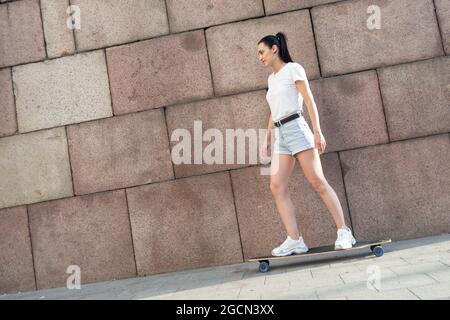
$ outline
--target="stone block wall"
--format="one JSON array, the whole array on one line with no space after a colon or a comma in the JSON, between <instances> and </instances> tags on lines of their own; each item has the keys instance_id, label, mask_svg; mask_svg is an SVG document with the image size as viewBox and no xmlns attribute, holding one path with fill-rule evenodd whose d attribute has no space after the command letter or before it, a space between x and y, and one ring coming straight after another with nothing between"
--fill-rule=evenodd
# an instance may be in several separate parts
<instances>
[{"instance_id":1,"label":"stone block wall","mask_svg":"<svg viewBox=\"0 0 450 320\"><path fill-rule=\"evenodd\" d=\"M172 133L180 127L194 133L194 121L202 121L203 129L250 128L265 129L270 112L265 97L269 71L259 63L256 48L258 40L268 34L285 31L293 60L305 66L328 148L321 158L325 176L338 195L346 217L358 241L385 238L398 240L450 232L450 0L251 0L241 1L199 0L0 0L0 294L66 286L68 265L80 266L82 283L86 283L243 262L247 258L267 254L286 237L269 186L269 176L261 174L262 163L177 164L172 161ZM337 233L330 213L297 164L288 183L301 231L309 247L333 243ZM380 29L367 28L373 10L380 10ZM71 28L70 12L81 28Z\"/></svg>"}]
</instances>

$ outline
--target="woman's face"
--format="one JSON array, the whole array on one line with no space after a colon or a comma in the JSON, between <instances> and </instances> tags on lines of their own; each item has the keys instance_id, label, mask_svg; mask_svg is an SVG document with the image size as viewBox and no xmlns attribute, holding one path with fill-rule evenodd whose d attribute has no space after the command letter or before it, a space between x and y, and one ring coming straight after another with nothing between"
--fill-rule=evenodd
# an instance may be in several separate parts
<instances>
[{"instance_id":1,"label":"woman's face","mask_svg":"<svg viewBox=\"0 0 450 320\"><path fill-rule=\"evenodd\" d=\"M258 52L258 56L261 63L265 66L271 66L274 60L275 60L277 56L278 46L274 45L270 48L263 42L261 42L258 46L257 48Z\"/></svg>"}]
</instances>

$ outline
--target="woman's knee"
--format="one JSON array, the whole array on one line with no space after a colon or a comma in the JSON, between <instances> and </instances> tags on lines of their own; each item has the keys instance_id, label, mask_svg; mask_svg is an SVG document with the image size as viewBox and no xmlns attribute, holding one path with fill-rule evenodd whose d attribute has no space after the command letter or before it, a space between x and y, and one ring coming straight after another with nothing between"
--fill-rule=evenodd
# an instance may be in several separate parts
<instances>
[{"instance_id":1,"label":"woman's knee","mask_svg":"<svg viewBox=\"0 0 450 320\"><path fill-rule=\"evenodd\" d=\"M322 193L326 191L328 186L328 182L324 179L316 178L309 182L314 190L319 193Z\"/></svg>"},{"instance_id":2,"label":"woman's knee","mask_svg":"<svg viewBox=\"0 0 450 320\"><path fill-rule=\"evenodd\" d=\"M271 181L270 184L270 188L271 192L275 195L281 194L285 194L287 191L287 185L285 182L275 181Z\"/></svg>"}]
</instances>

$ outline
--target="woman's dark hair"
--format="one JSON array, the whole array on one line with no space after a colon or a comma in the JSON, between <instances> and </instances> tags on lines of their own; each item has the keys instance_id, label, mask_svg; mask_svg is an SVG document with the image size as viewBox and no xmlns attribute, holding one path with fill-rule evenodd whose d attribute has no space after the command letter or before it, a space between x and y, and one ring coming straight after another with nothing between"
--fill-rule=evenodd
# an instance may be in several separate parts
<instances>
[{"instance_id":1,"label":"woman's dark hair","mask_svg":"<svg viewBox=\"0 0 450 320\"><path fill-rule=\"evenodd\" d=\"M277 45L279 49L278 51L278 55L282 61L286 63L291 62L293 62L288 50L287 43L287 38L286 36L283 32L279 32L275 35L268 35L262 38L258 43L258 44L262 42L266 44L271 49L273 45Z\"/></svg>"}]
</instances>

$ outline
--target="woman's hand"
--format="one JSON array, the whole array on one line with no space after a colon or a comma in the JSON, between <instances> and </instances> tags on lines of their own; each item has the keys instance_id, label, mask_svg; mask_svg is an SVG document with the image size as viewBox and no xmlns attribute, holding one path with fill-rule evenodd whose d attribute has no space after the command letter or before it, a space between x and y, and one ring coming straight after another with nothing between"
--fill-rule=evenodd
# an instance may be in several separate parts
<instances>
[{"instance_id":1,"label":"woman's hand","mask_svg":"<svg viewBox=\"0 0 450 320\"><path fill-rule=\"evenodd\" d=\"M318 150L320 155L321 154L325 151L326 146L326 142L324 137L321 131L320 130L314 132L314 138L315 146Z\"/></svg>"},{"instance_id":2,"label":"woman's hand","mask_svg":"<svg viewBox=\"0 0 450 320\"><path fill-rule=\"evenodd\" d=\"M263 163L268 163L268 161L270 158L268 155L268 147L269 145L268 140L270 139L267 135L260 149L260 161L261 159Z\"/></svg>"}]
</instances>

